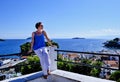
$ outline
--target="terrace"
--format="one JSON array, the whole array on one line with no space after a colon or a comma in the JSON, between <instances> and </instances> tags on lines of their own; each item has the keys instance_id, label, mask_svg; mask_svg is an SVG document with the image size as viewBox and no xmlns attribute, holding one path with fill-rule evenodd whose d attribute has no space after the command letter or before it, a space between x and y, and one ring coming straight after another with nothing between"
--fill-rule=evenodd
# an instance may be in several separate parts
<instances>
[{"instance_id":1,"label":"terrace","mask_svg":"<svg viewBox=\"0 0 120 82\"><path fill-rule=\"evenodd\" d=\"M18 77L7 79L0 82L63 82L61 81L68 82L116 82L114 81L108 80L94 77L90 76L88 76L84 75L71 72L65 71L58 69L57 68L57 63L58 61L61 62L73 63L77 64L75 62L59 61L57 58L58 53L60 52L64 52L77 53L86 54L101 55L117 56L119 57L119 61L120 59L120 55L113 54L109 54L95 53L91 52L93 53L83 52L71 51L61 50L57 50L57 48L55 47L50 47L48 48L51 60L52 64L51 62L51 66L50 68L52 72L51 71L51 75L48 76L48 79L45 79L41 76L43 76L43 73L41 71L25 75L23 75ZM98 68L101 68L113 70L118 70L120 69L120 64L118 68L118 69L115 68L101 67L94 66L83 64L82 65Z\"/></svg>"}]
</instances>

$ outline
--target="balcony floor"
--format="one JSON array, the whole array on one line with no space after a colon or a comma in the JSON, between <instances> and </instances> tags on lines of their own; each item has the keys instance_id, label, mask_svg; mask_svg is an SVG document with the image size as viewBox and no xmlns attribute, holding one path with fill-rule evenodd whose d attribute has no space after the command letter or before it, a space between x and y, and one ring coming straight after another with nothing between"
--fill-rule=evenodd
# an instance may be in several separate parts
<instances>
[{"instance_id":1,"label":"balcony floor","mask_svg":"<svg viewBox=\"0 0 120 82\"><path fill-rule=\"evenodd\" d=\"M51 75L48 76L48 79L44 79L43 77L37 78L33 80L27 82L114 82L116 81L107 80L94 77L92 77L84 75L74 73L61 70L56 70L54 71L53 71Z\"/></svg>"},{"instance_id":2,"label":"balcony floor","mask_svg":"<svg viewBox=\"0 0 120 82\"><path fill-rule=\"evenodd\" d=\"M49 74L48 79L45 79L42 77L29 81L26 82L78 82L80 81L76 81L71 79L66 78L56 75L52 75L54 74L50 75Z\"/></svg>"}]
</instances>

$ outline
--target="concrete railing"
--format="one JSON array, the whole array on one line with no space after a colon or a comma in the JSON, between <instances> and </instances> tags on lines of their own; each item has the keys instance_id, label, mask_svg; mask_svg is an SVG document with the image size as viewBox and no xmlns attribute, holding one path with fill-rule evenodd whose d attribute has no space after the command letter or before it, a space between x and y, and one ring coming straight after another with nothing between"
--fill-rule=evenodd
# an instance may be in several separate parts
<instances>
[{"instance_id":1,"label":"concrete railing","mask_svg":"<svg viewBox=\"0 0 120 82\"><path fill-rule=\"evenodd\" d=\"M57 69L57 61L55 61L57 58L57 51L54 51L58 48L56 46L54 47L47 47L47 48L49 52L51 63L50 67L50 71L58 70Z\"/></svg>"}]
</instances>

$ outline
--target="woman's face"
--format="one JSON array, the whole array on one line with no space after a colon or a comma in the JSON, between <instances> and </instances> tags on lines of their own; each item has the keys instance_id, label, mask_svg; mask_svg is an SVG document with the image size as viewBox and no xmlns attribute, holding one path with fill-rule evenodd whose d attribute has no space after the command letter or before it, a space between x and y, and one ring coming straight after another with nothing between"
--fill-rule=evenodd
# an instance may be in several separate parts
<instances>
[{"instance_id":1,"label":"woman's face","mask_svg":"<svg viewBox=\"0 0 120 82\"><path fill-rule=\"evenodd\" d=\"M38 28L38 30L41 30L42 28L41 24Z\"/></svg>"}]
</instances>

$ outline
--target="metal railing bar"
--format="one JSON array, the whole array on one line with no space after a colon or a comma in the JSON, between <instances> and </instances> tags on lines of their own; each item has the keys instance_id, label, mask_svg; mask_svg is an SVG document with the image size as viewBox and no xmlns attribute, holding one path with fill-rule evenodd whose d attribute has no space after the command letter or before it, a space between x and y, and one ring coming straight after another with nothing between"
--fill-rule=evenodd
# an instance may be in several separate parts
<instances>
[{"instance_id":1,"label":"metal railing bar","mask_svg":"<svg viewBox=\"0 0 120 82\"><path fill-rule=\"evenodd\" d=\"M120 56L120 55L116 54L109 54L103 53L91 52L86 52L76 51L64 50L57 49L54 51L61 52L67 52L76 53L87 54L100 55L101 55L114 56Z\"/></svg>"}]
</instances>

